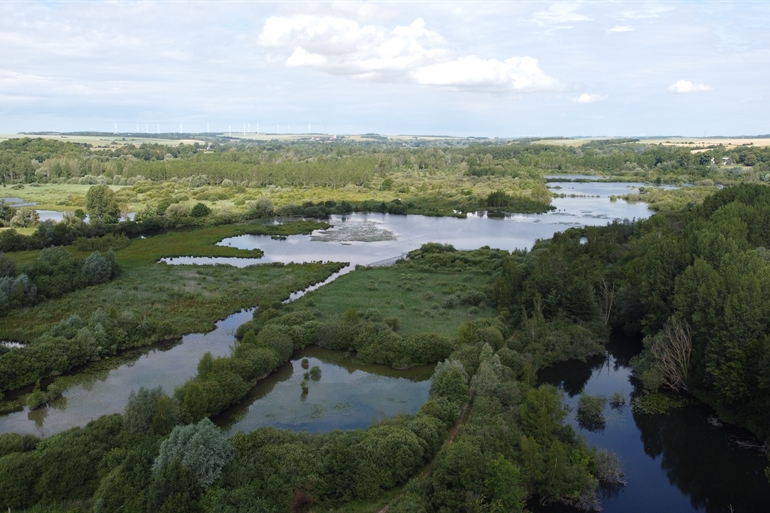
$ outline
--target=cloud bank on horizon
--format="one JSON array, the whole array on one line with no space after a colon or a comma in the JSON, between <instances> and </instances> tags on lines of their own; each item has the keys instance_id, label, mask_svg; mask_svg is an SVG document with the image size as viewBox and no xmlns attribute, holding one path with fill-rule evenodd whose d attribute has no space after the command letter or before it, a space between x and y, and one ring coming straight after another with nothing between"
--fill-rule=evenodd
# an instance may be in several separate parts
<instances>
[{"instance_id":1,"label":"cloud bank on horizon","mask_svg":"<svg viewBox=\"0 0 770 513\"><path fill-rule=\"evenodd\" d=\"M689 1L502 3L495 2L411 3L342 2L208 3L183 4L151 0L110 2L33 2L0 4L0 132L97 130L143 131L152 125L168 132L183 124L188 131L241 129L241 125L271 127L308 126L330 133L395 133L498 136L569 135L769 134L770 35L763 29L770 21L770 7L762 3L733 4Z\"/></svg>"}]
</instances>

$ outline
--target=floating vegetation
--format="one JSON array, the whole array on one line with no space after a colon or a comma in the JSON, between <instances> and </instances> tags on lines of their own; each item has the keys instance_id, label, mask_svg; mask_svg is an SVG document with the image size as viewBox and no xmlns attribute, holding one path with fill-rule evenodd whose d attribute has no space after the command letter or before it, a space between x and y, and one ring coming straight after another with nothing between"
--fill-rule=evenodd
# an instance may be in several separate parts
<instances>
[{"instance_id":1,"label":"floating vegetation","mask_svg":"<svg viewBox=\"0 0 770 513\"><path fill-rule=\"evenodd\" d=\"M650 393L634 398L631 403L631 407L634 413L643 414L668 414L670 410L680 408L684 406L689 402L687 399L675 397L661 393Z\"/></svg>"},{"instance_id":2,"label":"floating vegetation","mask_svg":"<svg viewBox=\"0 0 770 513\"><path fill-rule=\"evenodd\" d=\"M391 231L380 227L380 223L376 223L371 221L365 221L361 222L350 222L338 227L316 233L311 236L311 240L325 242L366 242L389 241L397 240L396 235Z\"/></svg>"}]
</instances>

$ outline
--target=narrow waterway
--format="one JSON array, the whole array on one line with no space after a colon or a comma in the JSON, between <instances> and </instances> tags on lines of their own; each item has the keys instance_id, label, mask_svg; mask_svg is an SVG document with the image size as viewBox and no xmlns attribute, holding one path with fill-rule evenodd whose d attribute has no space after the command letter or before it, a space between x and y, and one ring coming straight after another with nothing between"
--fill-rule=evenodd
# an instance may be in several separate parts
<instances>
[{"instance_id":1,"label":"narrow waterway","mask_svg":"<svg viewBox=\"0 0 770 513\"><path fill-rule=\"evenodd\" d=\"M539 373L540 382L554 384L564 391L570 411L567 421L587 441L589 446L611 450L621 456L628 486L602 491L602 506L605 513L710 512L751 512L770 511L770 485L763 473L768 461L753 451L740 448L733 440L750 438L749 432L726 425L717 427L707 421L713 414L710 408L694 401L667 414L654 415L634 413L630 407L631 398L640 392L632 380L629 360L641 350L640 343L618 338L609 345L607 355L584 362L574 361L560 363ZM576 417L577 405L581 394L610 398L616 392L621 393L626 403L621 407L605 406L605 424L582 426ZM548 513L574 510L554 505L539 511Z\"/></svg>"}]
</instances>

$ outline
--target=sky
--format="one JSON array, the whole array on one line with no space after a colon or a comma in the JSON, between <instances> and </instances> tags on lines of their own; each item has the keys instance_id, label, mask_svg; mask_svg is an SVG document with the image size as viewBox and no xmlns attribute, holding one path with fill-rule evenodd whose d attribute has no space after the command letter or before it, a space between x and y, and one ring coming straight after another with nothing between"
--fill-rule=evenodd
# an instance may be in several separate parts
<instances>
[{"instance_id":1,"label":"sky","mask_svg":"<svg viewBox=\"0 0 770 513\"><path fill-rule=\"evenodd\" d=\"M523 1L360 2L168 1L4 1L0 2L0 133L31 131L134 131L235 132L286 132L363 133L503 137L561 136L750 135L770 133L770 1L613 1L571 2Z\"/></svg>"}]
</instances>

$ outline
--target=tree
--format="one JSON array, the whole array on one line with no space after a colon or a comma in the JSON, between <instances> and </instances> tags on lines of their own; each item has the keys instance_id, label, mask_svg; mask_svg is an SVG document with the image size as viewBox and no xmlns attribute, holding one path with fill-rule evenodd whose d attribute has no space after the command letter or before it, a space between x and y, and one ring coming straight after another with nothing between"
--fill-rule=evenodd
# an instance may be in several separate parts
<instances>
[{"instance_id":1,"label":"tree","mask_svg":"<svg viewBox=\"0 0 770 513\"><path fill-rule=\"evenodd\" d=\"M210 208L204 204L199 202L192 209L189 216L196 218L201 218L209 216L211 212Z\"/></svg>"},{"instance_id":2,"label":"tree","mask_svg":"<svg viewBox=\"0 0 770 513\"><path fill-rule=\"evenodd\" d=\"M112 269L110 264L107 259L98 252L93 252L85 261L82 270L82 272L90 285L98 284L108 282L112 275Z\"/></svg>"},{"instance_id":3,"label":"tree","mask_svg":"<svg viewBox=\"0 0 770 513\"><path fill-rule=\"evenodd\" d=\"M164 394L160 386L149 390L142 386L137 393L131 391L124 414L124 429L130 433L157 434L164 435L169 433L178 420L178 408L175 402Z\"/></svg>"},{"instance_id":4,"label":"tree","mask_svg":"<svg viewBox=\"0 0 770 513\"><path fill-rule=\"evenodd\" d=\"M86 209L91 219L101 221L107 223L114 223L120 218L120 207L115 193L106 185L97 185L90 188L86 195Z\"/></svg>"},{"instance_id":5,"label":"tree","mask_svg":"<svg viewBox=\"0 0 770 513\"><path fill-rule=\"evenodd\" d=\"M663 378L663 385L673 390L682 389L687 390L687 380L690 367L690 358L692 351L692 336L690 328L686 321L681 321L673 317L665 323L663 330L654 337L650 349L652 357Z\"/></svg>"},{"instance_id":6,"label":"tree","mask_svg":"<svg viewBox=\"0 0 770 513\"><path fill-rule=\"evenodd\" d=\"M29 208L19 208L10 222L10 226L18 228L32 227L39 223L39 215L36 210Z\"/></svg>"},{"instance_id":7,"label":"tree","mask_svg":"<svg viewBox=\"0 0 770 513\"><path fill-rule=\"evenodd\" d=\"M259 218L272 217L274 213L274 206L272 200L269 198L264 196L260 196L253 202L249 203L247 215L251 218Z\"/></svg>"},{"instance_id":8,"label":"tree","mask_svg":"<svg viewBox=\"0 0 770 513\"><path fill-rule=\"evenodd\" d=\"M227 437L206 417L196 424L175 427L168 438L161 445L159 454L153 466L153 472L157 473L169 465L177 461L184 467L191 471L200 485L204 488L211 486L219 477L224 466L230 458L232 453L232 447Z\"/></svg>"}]
</instances>

